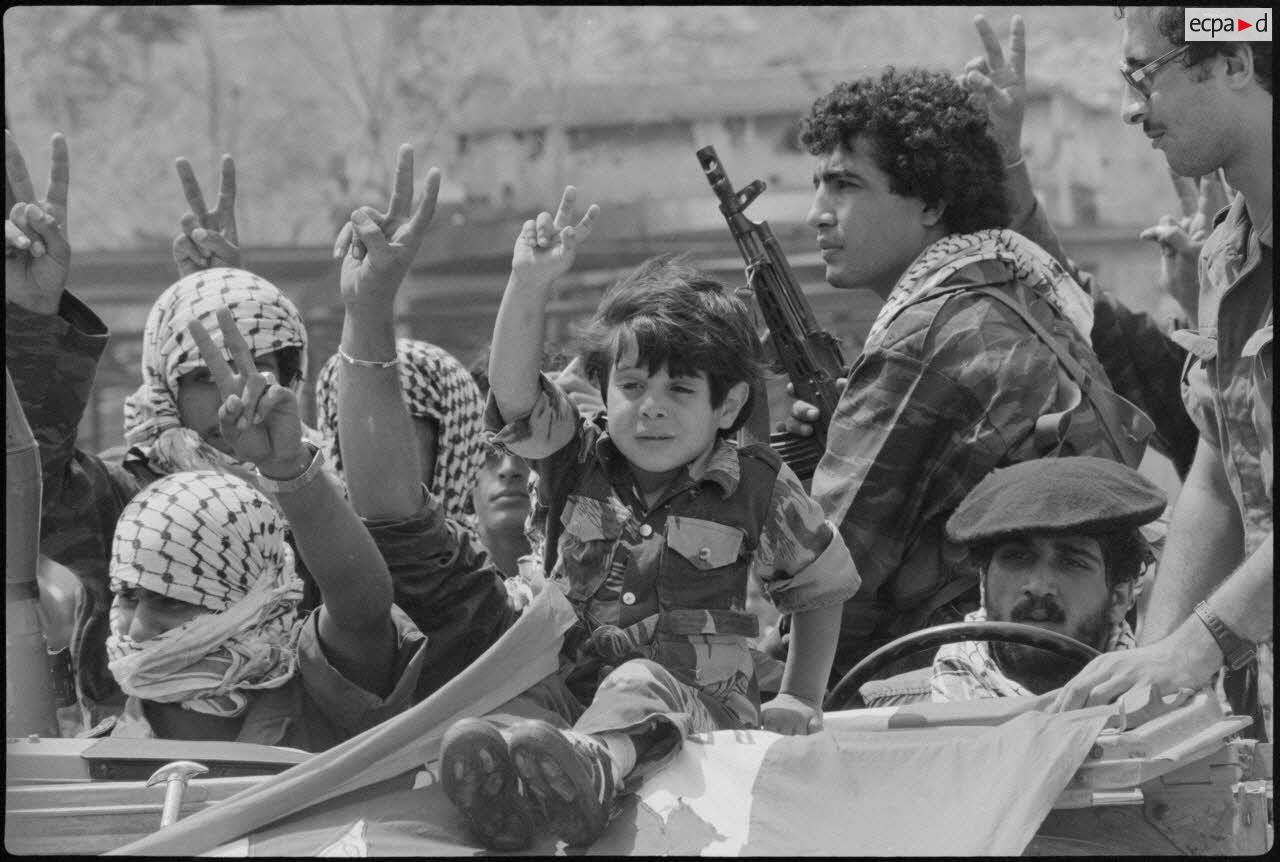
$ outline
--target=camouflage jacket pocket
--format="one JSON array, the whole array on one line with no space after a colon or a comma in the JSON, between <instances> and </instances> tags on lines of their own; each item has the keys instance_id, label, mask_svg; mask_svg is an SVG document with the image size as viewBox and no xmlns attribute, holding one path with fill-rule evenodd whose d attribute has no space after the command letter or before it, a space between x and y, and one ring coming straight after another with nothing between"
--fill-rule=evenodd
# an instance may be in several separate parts
<instances>
[{"instance_id":1,"label":"camouflage jacket pocket","mask_svg":"<svg viewBox=\"0 0 1280 862\"><path fill-rule=\"evenodd\" d=\"M698 571L706 571L730 565L738 560L744 540L744 535L741 529L702 519L674 516L669 519L667 529L667 545Z\"/></svg>"}]
</instances>

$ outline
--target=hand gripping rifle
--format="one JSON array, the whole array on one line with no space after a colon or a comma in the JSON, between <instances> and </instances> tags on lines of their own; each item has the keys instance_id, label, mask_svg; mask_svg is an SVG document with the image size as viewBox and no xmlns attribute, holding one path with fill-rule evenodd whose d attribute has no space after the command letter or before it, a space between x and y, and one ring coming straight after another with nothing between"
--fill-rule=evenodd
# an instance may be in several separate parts
<instances>
[{"instance_id":1,"label":"hand gripping rifle","mask_svg":"<svg viewBox=\"0 0 1280 862\"><path fill-rule=\"evenodd\" d=\"M720 209L746 263L746 277L768 329L780 363L793 386L797 398L817 406L820 412L812 437L801 437L784 431L770 434L770 444L807 485L826 447L827 427L839 397L835 379L844 374L844 361L837 339L818 325L811 308L767 222L751 222L743 212L766 188L765 182L757 179L735 193L713 146L705 146L695 153L720 204Z\"/></svg>"}]
</instances>

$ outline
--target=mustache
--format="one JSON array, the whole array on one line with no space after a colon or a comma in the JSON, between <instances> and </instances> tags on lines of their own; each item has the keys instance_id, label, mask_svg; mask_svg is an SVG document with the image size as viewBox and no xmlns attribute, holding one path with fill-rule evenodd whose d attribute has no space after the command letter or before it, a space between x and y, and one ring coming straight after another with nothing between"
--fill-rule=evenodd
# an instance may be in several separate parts
<instances>
[{"instance_id":1,"label":"mustache","mask_svg":"<svg viewBox=\"0 0 1280 862\"><path fill-rule=\"evenodd\" d=\"M1030 617L1036 613L1044 613L1047 622L1062 623L1066 621L1066 611L1054 597L1045 596L1043 597L1025 597L1017 602L1010 611L1010 620L1014 622L1036 622Z\"/></svg>"}]
</instances>

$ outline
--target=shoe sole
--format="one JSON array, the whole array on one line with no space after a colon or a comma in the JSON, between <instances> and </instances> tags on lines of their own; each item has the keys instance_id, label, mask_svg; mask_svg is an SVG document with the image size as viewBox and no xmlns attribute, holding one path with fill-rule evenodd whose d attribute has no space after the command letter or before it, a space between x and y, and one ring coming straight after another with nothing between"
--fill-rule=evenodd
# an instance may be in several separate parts
<instances>
[{"instance_id":1,"label":"shoe sole","mask_svg":"<svg viewBox=\"0 0 1280 862\"><path fill-rule=\"evenodd\" d=\"M561 732L545 722L527 721L512 728L509 749L517 773L523 781L526 789L542 806L554 835L570 846L587 845L596 840L608 825L610 810L599 799L591 767Z\"/></svg>"},{"instance_id":2,"label":"shoe sole","mask_svg":"<svg viewBox=\"0 0 1280 862\"><path fill-rule=\"evenodd\" d=\"M444 793L465 816L484 846L499 850L519 850L528 847L533 837L534 819L530 804L521 794L517 786L517 777L505 739L495 726L483 720L463 719L453 725L446 733L442 741L441 775Z\"/></svg>"}]
</instances>

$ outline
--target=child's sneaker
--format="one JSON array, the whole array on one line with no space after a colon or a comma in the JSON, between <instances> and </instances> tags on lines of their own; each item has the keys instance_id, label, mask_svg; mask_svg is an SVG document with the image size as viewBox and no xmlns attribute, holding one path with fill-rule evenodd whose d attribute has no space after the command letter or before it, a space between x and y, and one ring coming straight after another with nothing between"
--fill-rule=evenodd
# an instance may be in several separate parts
<instances>
[{"instance_id":1,"label":"child's sneaker","mask_svg":"<svg viewBox=\"0 0 1280 862\"><path fill-rule=\"evenodd\" d=\"M540 803L554 834L571 846L587 845L594 841L608 825L616 792L611 757L604 745L589 735L570 731L562 731L543 721L532 719L516 724L510 731L510 749L515 768L528 792Z\"/></svg>"},{"instance_id":2,"label":"child's sneaker","mask_svg":"<svg viewBox=\"0 0 1280 862\"><path fill-rule=\"evenodd\" d=\"M491 849L510 851L523 849L529 846L542 819L534 802L525 796L512 763L506 738L493 723L482 719L466 718L453 723L442 739L441 773L444 793L467 818L480 841Z\"/></svg>"}]
</instances>

